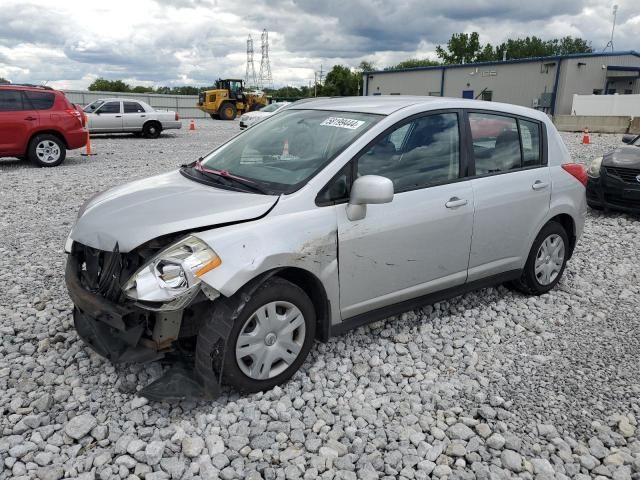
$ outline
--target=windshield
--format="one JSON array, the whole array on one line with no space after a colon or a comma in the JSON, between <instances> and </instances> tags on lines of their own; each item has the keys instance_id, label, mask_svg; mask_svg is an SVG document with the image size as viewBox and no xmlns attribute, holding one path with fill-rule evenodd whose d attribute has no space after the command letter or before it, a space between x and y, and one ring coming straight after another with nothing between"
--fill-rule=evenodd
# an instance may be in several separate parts
<instances>
[{"instance_id":1,"label":"windshield","mask_svg":"<svg viewBox=\"0 0 640 480\"><path fill-rule=\"evenodd\" d=\"M263 112L274 112L284 104L280 103L273 103L271 104L266 106L259 111Z\"/></svg>"},{"instance_id":2,"label":"windshield","mask_svg":"<svg viewBox=\"0 0 640 480\"><path fill-rule=\"evenodd\" d=\"M90 104L85 107L84 110L87 113L91 113L98 109L104 102L103 100L96 100Z\"/></svg>"},{"instance_id":3,"label":"windshield","mask_svg":"<svg viewBox=\"0 0 640 480\"><path fill-rule=\"evenodd\" d=\"M227 174L249 180L274 193L289 193L298 189L327 164L339 153L374 124L383 117L378 115L358 113L310 110L287 110L273 116L249 129L203 159L200 166L212 170L223 171Z\"/></svg>"}]
</instances>

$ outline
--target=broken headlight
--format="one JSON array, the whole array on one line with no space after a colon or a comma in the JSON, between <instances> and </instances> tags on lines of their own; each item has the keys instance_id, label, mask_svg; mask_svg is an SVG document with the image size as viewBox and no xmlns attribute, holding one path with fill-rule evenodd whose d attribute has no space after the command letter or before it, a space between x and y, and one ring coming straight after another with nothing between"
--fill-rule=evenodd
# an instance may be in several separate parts
<instances>
[{"instance_id":1,"label":"broken headlight","mask_svg":"<svg viewBox=\"0 0 640 480\"><path fill-rule=\"evenodd\" d=\"M200 277L221 264L221 260L213 250L204 242L193 236L189 236L167 248L155 256L133 275L123 288L125 295L132 299L151 302L169 302L181 298L190 298L197 293L200 282Z\"/></svg>"}]
</instances>

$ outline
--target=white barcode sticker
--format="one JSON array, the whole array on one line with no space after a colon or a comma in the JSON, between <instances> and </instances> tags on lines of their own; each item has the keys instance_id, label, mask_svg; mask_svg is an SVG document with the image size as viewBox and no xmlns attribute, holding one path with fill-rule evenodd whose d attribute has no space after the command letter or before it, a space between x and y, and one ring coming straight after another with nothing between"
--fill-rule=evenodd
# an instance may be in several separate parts
<instances>
[{"instance_id":1,"label":"white barcode sticker","mask_svg":"<svg viewBox=\"0 0 640 480\"><path fill-rule=\"evenodd\" d=\"M320 124L322 126L329 126L348 129L354 130L357 129L366 122L358 120L336 117L329 117Z\"/></svg>"}]
</instances>

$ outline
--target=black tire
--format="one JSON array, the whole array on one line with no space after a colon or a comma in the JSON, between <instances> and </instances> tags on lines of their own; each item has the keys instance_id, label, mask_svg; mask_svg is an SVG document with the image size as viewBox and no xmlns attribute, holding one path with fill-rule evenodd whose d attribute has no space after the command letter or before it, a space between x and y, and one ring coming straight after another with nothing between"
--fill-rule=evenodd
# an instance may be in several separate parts
<instances>
[{"instance_id":1,"label":"black tire","mask_svg":"<svg viewBox=\"0 0 640 480\"><path fill-rule=\"evenodd\" d=\"M213 120L217 120L219 119L219 115L217 114L211 113L210 116Z\"/></svg>"},{"instance_id":2,"label":"black tire","mask_svg":"<svg viewBox=\"0 0 640 480\"><path fill-rule=\"evenodd\" d=\"M63 142L56 136L49 134L38 134L30 141L27 154L27 158L35 165L41 167L52 167L60 165L66 159L66 148Z\"/></svg>"},{"instance_id":3,"label":"black tire","mask_svg":"<svg viewBox=\"0 0 640 480\"><path fill-rule=\"evenodd\" d=\"M196 347L196 372L205 385L213 381L222 371L222 382L243 393L253 393L270 389L289 380L304 362L313 344L315 337L316 318L313 303L302 289L288 281L277 277L271 277L253 289L240 291L217 307L213 316L207 320L199 332ZM260 307L275 301L288 302L298 308L304 317L305 332L301 350L295 360L279 374L263 380L251 378L243 372L236 358L236 343L246 323ZM220 339L227 338L226 345Z\"/></svg>"},{"instance_id":4,"label":"black tire","mask_svg":"<svg viewBox=\"0 0 640 480\"><path fill-rule=\"evenodd\" d=\"M143 133L144 137L149 138L157 138L161 135L162 128L160 123L155 121L149 121L143 125Z\"/></svg>"},{"instance_id":5,"label":"black tire","mask_svg":"<svg viewBox=\"0 0 640 480\"><path fill-rule=\"evenodd\" d=\"M568 236L563 226L553 220L544 226L539 233L534 241L522 274L521 278L510 283L509 286L519 291L528 295L540 295L548 292L558 283L562 276L569 256L570 246ZM562 239L564 250L562 265L555 277L550 283L541 283L538 278L535 271L535 262L541 246L546 239L556 235Z\"/></svg>"},{"instance_id":6,"label":"black tire","mask_svg":"<svg viewBox=\"0 0 640 480\"><path fill-rule=\"evenodd\" d=\"M235 119L237 111L235 105L230 102L226 102L221 105L218 113L221 120L231 120Z\"/></svg>"}]
</instances>

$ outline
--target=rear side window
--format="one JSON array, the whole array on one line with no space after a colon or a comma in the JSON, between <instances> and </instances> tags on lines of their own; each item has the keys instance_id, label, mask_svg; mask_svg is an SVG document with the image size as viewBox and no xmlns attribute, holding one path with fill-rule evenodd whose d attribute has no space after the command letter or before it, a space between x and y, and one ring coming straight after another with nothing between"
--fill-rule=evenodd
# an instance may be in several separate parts
<instances>
[{"instance_id":1,"label":"rear side window","mask_svg":"<svg viewBox=\"0 0 640 480\"><path fill-rule=\"evenodd\" d=\"M542 164L540 130L540 124L536 122L523 120L518 120L519 123L523 157L523 167L537 166Z\"/></svg>"},{"instance_id":2,"label":"rear side window","mask_svg":"<svg viewBox=\"0 0 640 480\"><path fill-rule=\"evenodd\" d=\"M24 110L22 97L20 91L14 90L10 90L0 89L0 111L17 111Z\"/></svg>"},{"instance_id":3,"label":"rear side window","mask_svg":"<svg viewBox=\"0 0 640 480\"><path fill-rule=\"evenodd\" d=\"M120 102L108 102L104 104L97 110L100 113L120 113Z\"/></svg>"},{"instance_id":4,"label":"rear side window","mask_svg":"<svg viewBox=\"0 0 640 480\"><path fill-rule=\"evenodd\" d=\"M52 108L54 104L55 100L55 94L48 92L43 92L25 91L24 93L28 100L27 105L31 107L36 110L47 110Z\"/></svg>"},{"instance_id":5,"label":"rear side window","mask_svg":"<svg viewBox=\"0 0 640 480\"><path fill-rule=\"evenodd\" d=\"M144 113L145 111L143 107L137 102L133 102L125 101L124 104L124 113Z\"/></svg>"},{"instance_id":6,"label":"rear side window","mask_svg":"<svg viewBox=\"0 0 640 480\"><path fill-rule=\"evenodd\" d=\"M470 113L469 117L475 162L476 175L481 175L502 172L522 168L522 159L520 145L520 138L517 122L515 118L498 115L479 113Z\"/></svg>"}]
</instances>

